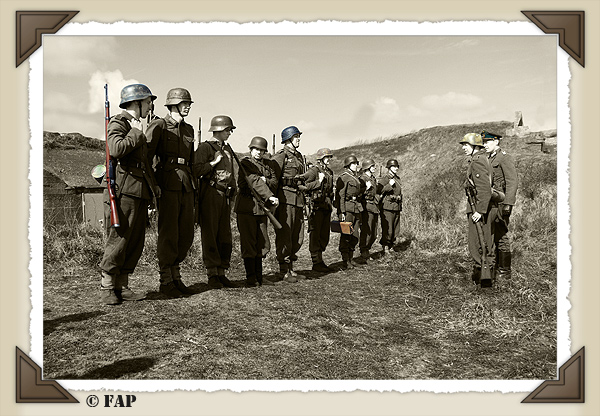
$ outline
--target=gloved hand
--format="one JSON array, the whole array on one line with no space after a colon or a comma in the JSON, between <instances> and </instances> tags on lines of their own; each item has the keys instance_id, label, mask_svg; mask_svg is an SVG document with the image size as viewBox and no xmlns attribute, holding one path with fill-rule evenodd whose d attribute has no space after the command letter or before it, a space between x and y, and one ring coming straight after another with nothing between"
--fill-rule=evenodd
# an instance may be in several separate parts
<instances>
[{"instance_id":1,"label":"gloved hand","mask_svg":"<svg viewBox=\"0 0 600 416\"><path fill-rule=\"evenodd\" d=\"M502 210L502 216L509 217L511 214L513 206L511 205L503 205Z\"/></svg>"}]
</instances>

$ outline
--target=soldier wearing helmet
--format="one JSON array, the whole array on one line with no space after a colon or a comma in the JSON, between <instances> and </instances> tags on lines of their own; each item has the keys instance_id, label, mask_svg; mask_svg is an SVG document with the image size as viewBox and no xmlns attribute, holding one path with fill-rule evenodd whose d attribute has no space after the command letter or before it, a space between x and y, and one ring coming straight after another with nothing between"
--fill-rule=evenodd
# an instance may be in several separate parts
<instances>
[{"instance_id":1,"label":"soldier wearing helmet","mask_svg":"<svg viewBox=\"0 0 600 416\"><path fill-rule=\"evenodd\" d=\"M359 245L362 259L366 262L370 255L370 250L376 238L378 219L380 212L378 205L380 197L379 193L380 187L377 179L375 175L376 165L374 159L366 159L362 164L362 174L360 178L365 186L365 191L363 195L363 208L361 224L360 239Z\"/></svg>"},{"instance_id":2,"label":"soldier wearing helmet","mask_svg":"<svg viewBox=\"0 0 600 416\"><path fill-rule=\"evenodd\" d=\"M400 237L400 213L402 210L402 192L399 175L398 177L399 163L397 159L391 159L386 162L387 174L381 180L381 215L382 235L380 241L382 248L382 254L385 254L387 249L394 249L396 240Z\"/></svg>"},{"instance_id":3,"label":"soldier wearing helmet","mask_svg":"<svg viewBox=\"0 0 600 416\"><path fill-rule=\"evenodd\" d=\"M468 232L468 243L469 251L474 262L472 278L475 284L484 283L488 286L492 282L487 280L480 281L482 261L481 254L481 249L475 223L479 221L482 225L485 243L487 247L487 263L491 267L494 263L494 256L493 239L489 214L492 206L492 172L490 164L484 148L482 137L480 134L472 133L467 133L460 142L464 152L468 157L467 177L464 183L465 187L473 188L475 196L475 211L473 211L467 202Z\"/></svg>"},{"instance_id":4,"label":"soldier wearing helmet","mask_svg":"<svg viewBox=\"0 0 600 416\"><path fill-rule=\"evenodd\" d=\"M195 181L192 176L194 157L194 128L184 120L189 113L193 102L189 91L183 88L174 88L168 91L165 104L168 111L165 117L152 121L147 129L149 163L156 161L155 176L161 189L161 195L158 213L158 228L157 251L160 280L159 291L171 299L194 293L181 280L180 263L185 259L193 241L194 233L194 201Z\"/></svg>"},{"instance_id":5,"label":"soldier wearing helmet","mask_svg":"<svg viewBox=\"0 0 600 416\"><path fill-rule=\"evenodd\" d=\"M201 178L200 185L200 201L199 208L201 231L203 263L207 271L209 288L235 287L225 275L230 265L232 249L231 216L231 199L236 191L236 185L233 173L233 160L232 151L227 142L235 127L231 118L225 115L219 115L212 118L209 130L213 134L212 138L200 144L197 150L194 163L194 175Z\"/></svg>"},{"instance_id":6,"label":"soldier wearing helmet","mask_svg":"<svg viewBox=\"0 0 600 416\"><path fill-rule=\"evenodd\" d=\"M309 201L312 205L311 215L309 219L309 248L313 265L312 268L313 271L325 273L334 271L329 268L324 261L322 255L328 244L330 237L330 225L333 206L334 191L333 172L329 166L334 153L328 148L322 148L317 151L316 156L317 161L315 165L311 166L303 176L307 190L310 195Z\"/></svg>"},{"instance_id":7,"label":"soldier wearing helmet","mask_svg":"<svg viewBox=\"0 0 600 416\"><path fill-rule=\"evenodd\" d=\"M254 287L260 285L273 285L274 283L267 279L263 279L263 260L270 251L270 243L267 228L267 216L255 198L250 187L256 192L267 209L274 209L278 206L279 201L276 196L277 188L277 181L274 170L271 165L272 161L264 158L267 148L267 140L259 135L251 139L249 146L250 156L242 158L239 162L243 168L238 171L238 181L239 193L236 199L234 209L237 215L237 224L240 236L241 255L243 259L246 276L246 287Z\"/></svg>"},{"instance_id":8,"label":"soldier wearing helmet","mask_svg":"<svg viewBox=\"0 0 600 416\"><path fill-rule=\"evenodd\" d=\"M345 269L352 268L365 262L363 258L359 257L355 260L353 256L357 244L359 240L363 207L361 202L365 189L365 185L359 178L358 173L359 161L353 154L344 159L343 165L345 169L338 178L336 182L336 201L338 218L340 221L351 222L354 230L352 234L341 234L339 244L339 248L342 258L342 267Z\"/></svg>"},{"instance_id":9,"label":"soldier wearing helmet","mask_svg":"<svg viewBox=\"0 0 600 416\"><path fill-rule=\"evenodd\" d=\"M306 187L302 182L301 175L305 173L306 169L304 157L298 150L302 134L296 126L289 126L281 132L283 148L272 157L276 164L276 174L278 181L278 191L277 196L280 203L275 212L275 216L282 225L282 229L276 231L276 254L279 265L278 278L290 284L307 278L299 274L294 270L294 262L298 259L297 254L303 243L304 235L304 212Z\"/></svg>"},{"instance_id":10,"label":"soldier wearing helmet","mask_svg":"<svg viewBox=\"0 0 600 416\"><path fill-rule=\"evenodd\" d=\"M100 266L102 272L101 285L102 301L107 304L117 304L123 301L131 301L144 299L145 295L135 293L129 287L129 275L133 273L143 250L145 238L145 230L148 212L148 207L153 195L159 196L160 192L147 157L148 148L146 136L143 131L142 119L148 114L152 101L156 98L147 86L142 84L131 84L121 90L121 100L119 106L123 111L110 119L107 128L107 143L109 154L118 161L116 172L117 205L120 223L119 227L110 227L110 220L106 221L107 235L104 253ZM105 218L110 216L107 190L105 192Z\"/></svg>"},{"instance_id":11,"label":"soldier wearing helmet","mask_svg":"<svg viewBox=\"0 0 600 416\"><path fill-rule=\"evenodd\" d=\"M518 184L518 179L513 157L504 150L500 148L500 141L502 136L488 132L482 131L482 137L484 146L488 155L493 174L492 179L493 194L504 194L504 199L500 201L493 197L493 204L490 216L490 220L496 248L496 270L498 278L511 278L511 252L509 226L509 219L514 205L516 201L516 195Z\"/></svg>"}]
</instances>

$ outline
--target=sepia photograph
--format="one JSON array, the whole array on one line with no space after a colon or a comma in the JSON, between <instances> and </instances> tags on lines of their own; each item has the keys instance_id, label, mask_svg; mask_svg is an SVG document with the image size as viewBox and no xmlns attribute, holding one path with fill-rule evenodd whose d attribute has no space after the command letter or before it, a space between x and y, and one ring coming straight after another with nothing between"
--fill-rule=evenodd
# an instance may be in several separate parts
<instances>
[{"instance_id":1,"label":"sepia photograph","mask_svg":"<svg viewBox=\"0 0 600 416\"><path fill-rule=\"evenodd\" d=\"M160 29L155 36L45 36L43 52L43 144L43 193L43 372L46 379L75 380L535 380L557 378L557 238L559 194L558 143L570 141L557 132L557 48L555 36L406 36L382 35L170 36Z\"/></svg>"}]
</instances>

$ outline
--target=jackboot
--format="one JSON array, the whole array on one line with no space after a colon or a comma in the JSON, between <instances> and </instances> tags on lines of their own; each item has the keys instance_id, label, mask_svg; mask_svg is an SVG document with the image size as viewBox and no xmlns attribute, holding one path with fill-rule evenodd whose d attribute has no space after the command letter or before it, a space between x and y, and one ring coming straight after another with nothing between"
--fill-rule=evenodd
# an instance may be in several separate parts
<instances>
[{"instance_id":1,"label":"jackboot","mask_svg":"<svg viewBox=\"0 0 600 416\"><path fill-rule=\"evenodd\" d=\"M222 283L220 281L219 276L215 275L214 276L210 276L208 280L208 284L209 288L214 289L220 289L224 287Z\"/></svg>"},{"instance_id":2,"label":"jackboot","mask_svg":"<svg viewBox=\"0 0 600 416\"><path fill-rule=\"evenodd\" d=\"M345 252L347 253L341 253L342 255L342 263L341 268L344 270L352 269L355 267L353 263L350 260L350 258L349 253Z\"/></svg>"},{"instance_id":3,"label":"jackboot","mask_svg":"<svg viewBox=\"0 0 600 416\"><path fill-rule=\"evenodd\" d=\"M244 266L246 275L246 279L245 286L248 287L254 287L258 286L256 271L256 267L255 258L243 258Z\"/></svg>"},{"instance_id":4,"label":"jackboot","mask_svg":"<svg viewBox=\"0 0 600 416\"><path fill-rule=\"evenodd\" d=\"M472 275L471 275L473 283L476 285L478 285L480 284L481 272L481 268L476 266L473 266Z\"/></svg>"},{"instance_id":5,"label":"jackboot","mask_svg":"<svg viewBox=\"0 0 600 416\"><path fill-rule=\"evenodd\" d=\"M511 252L499 251L498 250L497 261L498 266L497 271L497 277L500 279L511 279L512 275L511 270L511 260L512 256Z\"/></svg>"},{"instance_id":6,"label":"jackboot","mask_svg":"<svg viewBox=\"0 0 600 416\"><path fill-rule=\"evenodd\" d=\"M255 264L255 266L256 278L260 286L261 285L275 285L275 283L268 279L267 278L263 278L263 258L259 256L258 256L254 258Z\"/></svg>"},{"instance_id":7,"label":"jackboot","mask_svg":"<svg viewBox=\"0 0 600 416\"><path fill-rule=\"evenodd\" d=\"M180 298L184 297L183 293L179 291L177 287L175 285L174 281L171 281L167 283L161 283L159 288L159 292L163 294L169 298Z\"/></svg>"},{"instance_id":8,"label":"jackboot","mask_svg":"<svg viewBox=\"0 0 600 416\"><path fill-rule=\"evenodd\" d=\"M232 288L237 287L224 275L220 275L219 274L218 279L223 286L228 288Z\"/></svg>"}]
</instances>

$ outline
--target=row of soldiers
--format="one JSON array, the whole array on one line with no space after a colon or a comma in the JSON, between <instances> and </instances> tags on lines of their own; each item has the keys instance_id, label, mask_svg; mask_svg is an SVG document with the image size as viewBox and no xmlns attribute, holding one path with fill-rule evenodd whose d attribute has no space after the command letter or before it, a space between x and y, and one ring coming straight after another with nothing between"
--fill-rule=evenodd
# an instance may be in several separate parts
<instances>
[{"instance_id":1,"label":"row of soldiers","mask_svg":"<svg viewBox=\"0 0 600 416\"><path fill-rule=\"evenodd\" d=\"M121 226L111 227L109 193L105 192L105 212L107 235L104 254L100 264L102 301L107 304L144 299L145 295L133 291L129 286L129 275L133 273L144 247L148 204L156 199L158 207L158 228L157 251L160 284L159 291L172 299L195 293L182 282L180 265L186 257L194 239L194 223L198 221L201 229L202 257L210 288L236 287L227 277L232 251L231 211L236 213L247 286L272 285L278 280L293 283L306 278L295 270L299 250L303 244L305 205L310 204L309 246L314 272L333 272L322 256L329 242L330 224L334 209L339 220L352 226L352 233L341 235L339 247L343 270L365 263L375 239L378 219L381 214L383 231L381 241L384 251L393 247L399 231L399 213L402 208L402 195L397 171L399 167L397 159L388 161L389 176L380 184L375 177L375 161L364 161L361 177L358 158L349 155L344 161L344 171L335 182L329 165L333 154L329 148L318 149L316 164L309 168L299 149L302 132L295 126L286 127L281 134L282 150L267 158L267 140L257 136L249 142L250 155L240 160L227 142L236 127L230 117L223 115L213 117L209 131L213 136L194 147L194 128L185 121L193 102L190 92L183 88L171 88L166 97L167 116L153 117L144 134L142 119L150 115L156 97L144 84L133 84L122 88L119 107L124 110L110 119L107 126L107 144L110 157L116 159L116 206ZM266 224L268 215L277 221L275 244L279 271L272 280L263 277L263 260L271 250ZM239 164L237 181L234 175L234 160ZM361 254L355 258L354 253L359 242Z\"/></svg>"},{"instance_id":2,"label":"row of soldiers","mask_svg":"<svg viewBox=\"0 0 600 416\"><path fill-rule=\"evenodd\" d=\"M200 224L203 260L210 288L236 287L227 277L232 251L231 211L236 213L247 286L268 285L275 283L263 276L263 260L270 251L266 217L273 217L280 226L275 229L276 258L280 269L274 279L292 283L305 279L294 267L304 238L304 208L309 200L312 207L309 225L309 246L314 272L328 272L332 269L324 262L323 254L329 242L330 224L334 209L339 221L351 224L352 233L340 235L339 249L344 269L366 263L376 236L377 222L381 218L383 254L392 247L399 236L399 220L402 207L402 193L398 176L399 162L391 158L386 165L388 172L379 182L375 176L375 161L365 159L361 175L356 155L344 159L344 170L334 183L329 163L334 154L327 148L319 149L316 164L308 169L299 148L302 132L295 126L286 127L281 134L282 150L266 159L267 141L261 137L254 137L249 144L250 155L240 161L227 141L236 128L231 118L223 115L213 117L209 131L213 136L194 148L194 128L185 121L193 102L189 90L174 87L166 95L167 116L161 118L155 117L144 132L142 120L150 114L156 97L144 84L133 84L122 88L119 107L124 110L110 119L107 126L107 145L110 156L116 160L116 207L120 221L120 227L112 227L107 219L107 236L103 258L100 264L102 301L107 304L117 304L124 301L145 299L145 295L130 290L129 280L143 251L149 202L155 198L158 206L158 229L157 252L160 284L159 291L172 299L195 293L182 282L180 266L192 245L196 218ZM500 213L494 217L489 212L489 197L484 211L470 214L470 221L494 222L503 217L507 228L511 204L506 200ZM469 139L467 144L475 162L480 142ZM482 260L477 258L477 248L474 243L471 251L475 260L474 281ZM105 192L105 218L110 218L109 193ZM476 171L477 187L492 186L492 181L483 186ZM234 175L234 160L239 165L237 181ZM483 201L486 191L477 190ZM358 244L360 256L353 256ZM507 256L498 258L506 263Z\"/></svg>"}]
</instances>

